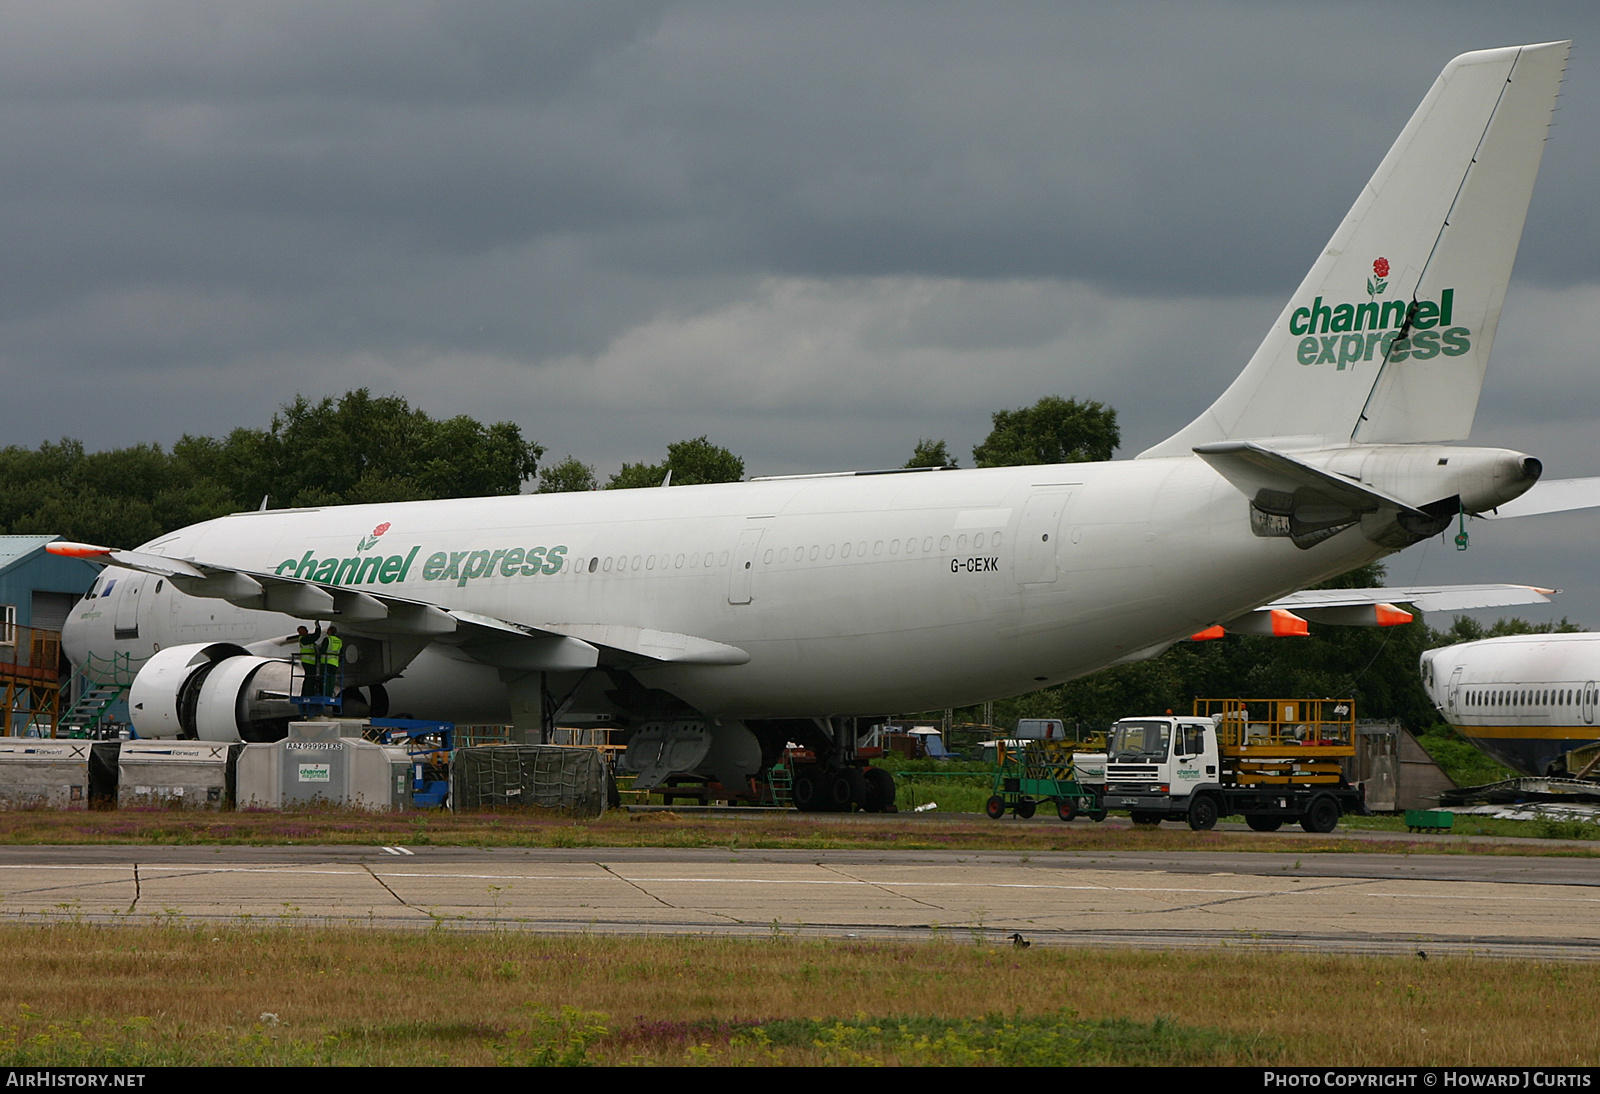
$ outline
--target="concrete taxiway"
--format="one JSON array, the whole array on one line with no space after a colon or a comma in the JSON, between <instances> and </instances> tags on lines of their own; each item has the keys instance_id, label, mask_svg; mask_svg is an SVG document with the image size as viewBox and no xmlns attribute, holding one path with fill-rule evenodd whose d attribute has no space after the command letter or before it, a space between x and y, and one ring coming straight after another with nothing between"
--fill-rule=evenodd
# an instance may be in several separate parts
<instances>
[{"instance_id":1,"label":"concrete taxiway","mask_svg":"<svg viewBox=\"0 0 1600 1094\"><path fill-rule=\"evenodd\" d=\"M790 851L296 847L0 847L0 923L50 921L317 924L555 932L772 934L997 940L1019 931L1038 944L1155 947L1234 945L1339 952L1467 952L1580 960L1600 953L1600 859L1513 856L1249 853L993 853L922 851Z\"/></svg>"}]
</instances>

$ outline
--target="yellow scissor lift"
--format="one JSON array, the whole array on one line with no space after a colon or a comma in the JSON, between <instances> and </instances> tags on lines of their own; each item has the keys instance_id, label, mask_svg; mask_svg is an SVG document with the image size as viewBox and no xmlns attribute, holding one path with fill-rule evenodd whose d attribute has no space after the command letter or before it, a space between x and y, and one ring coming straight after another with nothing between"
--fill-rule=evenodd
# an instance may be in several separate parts
<instances>
[{"instance_id":1,"label":"yellow scissor lift","mask_svg":"<svg viewBox=\"0 0 1600 1094\"><path fill-rule=\"evenodd\" d=\"M1355 756L1355 707L1352 699L1285 699L1257 700L1196 698L1193 714L1216 720L1219 752L1228 782L1241 786L1340 784L1343 779L1340 760Z\"/></svg>"}]
</instances>

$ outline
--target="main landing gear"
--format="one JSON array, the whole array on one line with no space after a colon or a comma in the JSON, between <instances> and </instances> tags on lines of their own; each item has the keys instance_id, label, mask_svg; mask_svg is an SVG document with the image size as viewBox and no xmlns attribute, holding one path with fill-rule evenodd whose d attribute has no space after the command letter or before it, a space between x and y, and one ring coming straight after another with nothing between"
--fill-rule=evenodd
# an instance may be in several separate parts
<instances>
[{"instance_id":1,"label":"main landing gear","mask_svg":"<svg viewBox=\"0 0 1600 1094\"><path fill-rule=\"evenodd\" d=\"M886 770L874 767L852 767L830 768L820 764L806 764L796 770L793 783L792 796L795 806L802 812L849 812L858 809L868 813L894 812L896 791L893 776Z\"/></svg>"}]
</instances>

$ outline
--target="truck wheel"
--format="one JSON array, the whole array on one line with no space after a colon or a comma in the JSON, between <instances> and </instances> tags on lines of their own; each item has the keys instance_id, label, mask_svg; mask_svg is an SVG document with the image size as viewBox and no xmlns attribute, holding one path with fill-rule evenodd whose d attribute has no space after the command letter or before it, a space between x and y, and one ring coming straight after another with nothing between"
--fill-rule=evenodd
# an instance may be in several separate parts
<instances>
[{"instance_id":1,"label":"truck wheel","mask_svg":"<svg viewBox=\"0 0 1600 1094\"><path fill-rule=\"evenodd\" d=\"M1006 810L1005 800L997 794L988 799L985 805L985 813L990 819L997 820L1003 818Z\"/></svg>"},{"instance_id":2,"label":"truck wheel","mask_svg":"<svg viewBox=\"0 0 1600 1094\"><path fill-rule=\"evenodd\" d=\"M1036 804L1032 799L1024 798L1020 798L1014 807L1014 811L1017 817L1021 819L1028 819L1034 816L1036 811Z\"/></svg>"},{"instance_id":3,"label":"truck wheel","mask_svg":"<svg viewBox=\"0 0 1600 1094\"><path fill-rule=\"evenodd\" d=\"M1208 831L1214 828L1217 822L1219 810L1216 799L1209 795L1200 795L1191 805L1187 819L1189 827L1195 831Z\"/></svg>"},{"instance_id":4,"label":"truck wheel","mask_svg":"<svg viewBox=\"0 0 1600 1094\"><path fill-rule=\"evenodd\" d=\"M1273 832L1281 828L1283 821L1281 817L1257 815L1250 815L1244 819L1251 830L1261 832Z\"/></svg>"},{"instance_id":5,"label":"truck wheel","mask_svg":"<svg viewBox=\"0 0 1600 1094\"><path fill-rule=\"evenodd\" d=\"M1158 825L1163 818L1161 814L1148 813L1142 812L1134 812L1130 814L1131 820L1134 825L1145 826L1149 826Z\"/></svg>"},{"instance_id":6,"label":"truck wheel","mask_svg":"<svg viewBox=\"0 0 1600 1094\"><path fill-rule=\"evenodd\" d=\"M1104 821L1109 813L1103 809L1092 809L1087 814L1091 820L1097 823Z\"/></svg>"},{"instance_id":7,"label":"truck wheel","mask_svg":"<svg viewBox=\"0 0 1600 1094\"><path fill-rule=\"evenodd\" d=\"M1341 806L1334 798L1324 795L1314 799L1300 823L1304 830L1311 833L1327 834L1334 831L1342 814Z\"/></svg>"},{"instance_id":8,"label":"truck wheel","mask_svg":"<svg viewBox=\"0 0 1600 1094\"><path fill-rule=\"evenodd\" d=\"M1056 801L1058 818L1065 822L1070 822L1075 819L1079 811L1077 800L1073 798L1064 798Z\"/></svg>"}]
</instances>

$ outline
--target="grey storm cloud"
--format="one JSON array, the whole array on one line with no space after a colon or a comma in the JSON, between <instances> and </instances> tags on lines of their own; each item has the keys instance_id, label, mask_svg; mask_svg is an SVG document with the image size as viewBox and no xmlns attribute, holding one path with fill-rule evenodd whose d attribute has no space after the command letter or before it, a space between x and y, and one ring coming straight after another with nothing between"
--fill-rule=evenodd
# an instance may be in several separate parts
<instances>
[{"instance_id":1,"label":"grey storm cloud","mask_svg":"<svg viewBox=\"0 0 1600 1094\"><path fill-rule=\"evenodd\" d=\"M1536 451L1560 475L1598 472L1583 440L1600 420L1592 334L1600 312L1600 242L1592 188L1600 156L1600 12L1590 5L1136 0L1127 3L733 2L68 2L0 8L0 369L4 442L30 445L66 434L103 447L262 423L281 402L363 386L403 395L431 413L513 419L549 448L602 466L659 457L667 441L704 433L740 453L755 474L900 464L920 436L943 437L965 458L994 410L1061 393L1116 405L1130 454L1186 423L1232 379L1446 60L1469 49L1570 37L1576 41L1473 440Z\"/></svg>"}]
</instances>

